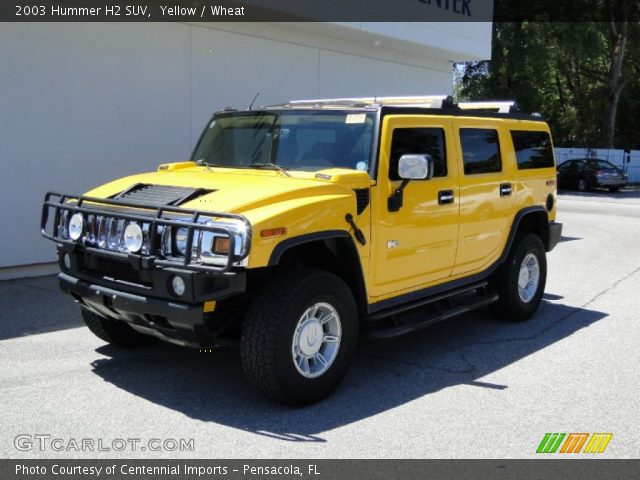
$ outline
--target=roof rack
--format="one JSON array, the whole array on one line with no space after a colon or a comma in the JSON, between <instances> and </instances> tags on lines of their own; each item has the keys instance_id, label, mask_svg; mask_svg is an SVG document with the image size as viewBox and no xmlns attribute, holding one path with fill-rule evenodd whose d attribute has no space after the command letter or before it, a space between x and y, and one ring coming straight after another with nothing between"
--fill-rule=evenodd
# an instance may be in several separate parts
<instances>
[{"instance_id":1,"label":"roof rack","mask_svg":"<svg viewBox=\"0 0 640 480\"><path fill-rule=\"evenodd\" d=\"M510 113L515 106L515 101L510 100L506 101L490 101L462 102L455 104L450 96L442 95L436 95L432 96L406 96L384 97L363 97L341 98L296 100L292 100L286 105L293 106L316 106L320 107L335 106L345 106L343 105L364 107L371 106L382 106L413 107L437 109L450 109L477 110L498 113Z\"/></svg>"},{"instance_id":2,"label":"roof rack","mask_svg":"<svg viewBox=\"0 0 640 480\"><path fill-rule=\"evenodd\" d=\"M327 105L342 105L346 104L350 105L371 106L409 106L429 108L440 108L447 97L443 95L441 96L407 96L385 97L364 97L342 98L321 99L291 100L288 104L293 106L312 105L324 106Z\"/></svg>"},{"instance_id":3,"label":"roof rack","mask_svg":"<svg viewBox=\"0 0 640 480\"><path fill-rule=\"evenodd\" d=\"M459 102L458 105L459 108L465 110L479 110L498 113L511 113L512 108L514 108L516 103L515 101L480 101L476 102Z\"/></svg>"}]
</instances>

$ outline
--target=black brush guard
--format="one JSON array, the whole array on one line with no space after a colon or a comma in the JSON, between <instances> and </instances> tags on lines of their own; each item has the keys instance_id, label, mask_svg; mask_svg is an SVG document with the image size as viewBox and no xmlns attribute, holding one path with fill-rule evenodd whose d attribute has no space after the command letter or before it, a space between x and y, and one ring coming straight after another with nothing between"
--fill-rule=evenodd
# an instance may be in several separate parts
<instances>
[{"instance_id":1,"label":"black brush guard","mask_svg":"<svg viewBox=\"0 0 640 480\"><path fill-rule=\"evenodd\" d=\"M249 222L243 215L185 209L177 207L148 205L115 199L107 199L48 192L45 197L42 209L41 224L41 232L44 237L71 249L82 247L86 252L122 259L138 258L143 268L164 267L176 267L197 272L224 273L230 270L234 264L242 261L248 255L251 242L251 227ZM86 215L96 215L121 220L149 223L149 255L118 252L86 245L59 236L57 231L62 211L69 211L69 217L75 213ZM218 266L192 262L192 246L195 230L227 235L230 243L226 264ZM186 247L184 258L165 258L161 251L161 239L158 231L158 227L175 227L188 229ZM236 239L232 228L222 225L206 225L198 221L204 219L231 219L242 223L245 227L244 243L241 256L235 254ZM100 206L126 208L145 211L143 213L133 213L112 208L100 209ZM186 221L167 218L167 215L176 215L189 217ZM52 234L46 230L50 217L53 209Z\"/></svg>"}]
</instances>

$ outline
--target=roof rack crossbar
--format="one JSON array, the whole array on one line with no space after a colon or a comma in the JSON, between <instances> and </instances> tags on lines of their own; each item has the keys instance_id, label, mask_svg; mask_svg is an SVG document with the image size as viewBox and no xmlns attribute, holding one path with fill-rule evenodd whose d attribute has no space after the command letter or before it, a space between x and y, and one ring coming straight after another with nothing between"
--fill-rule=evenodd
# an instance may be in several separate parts
<instances>
[{"instance_id":1,"label":"roof rack crossbar","mask_svg":"<svg viewBox=\"0 0 640 480\"><path fill-rule=\"evenodd\" d=\"M290 100L289 105L325 105L354 104L369 106L417 106L429 108L441 108L443 101L448 97L444 95L436 96L406 96L384 97L364 97L342 98L315 99L297 100Z\"/></svg>"},{"instance_id":2,"label":"roof rack crossbar","mask_svg":"<svg viewBox=\"0 0 640 480\"><path fill-rule=\"evenodd\" d=\"M511 100L509 101L484 101L462 102L458 103L459 108L465 110L480 110L493 112L500 113L510 113L512 108L514 108L516 102Z\"/></svg>"},{"instance_id":3,"label":"roof rack crossbar","mask_svg":"<svg viewBox=\"0 0 640 480\"><path fill-rule=\"evenodd\" d=\"M287 104L292 106L315 105L321 106L334 105L386 106L403 106L420 107L438 109L444 109L457 107L463 110L479 110L497 113L510 113L515 106L515 101L511 100L491 101L474 101L460 102L456 104L447 95L434 95L430 96L405 96L383 97L362 97L292 100Z\"/></svg>"}]
</instances>

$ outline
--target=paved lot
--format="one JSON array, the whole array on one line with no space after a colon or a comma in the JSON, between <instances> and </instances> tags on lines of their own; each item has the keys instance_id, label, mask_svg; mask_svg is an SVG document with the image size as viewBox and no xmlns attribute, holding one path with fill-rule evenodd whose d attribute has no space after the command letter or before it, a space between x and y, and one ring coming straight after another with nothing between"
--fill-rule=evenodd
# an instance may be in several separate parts
<instances>
[{"instance_id":1,"label":"paved lot","mask_svg":"<svg viewBox=\"0 0 640 480\"><path fill-rule=\"evenodd\" d=\"M511 325L496 321L486 312L477 312L390 343L362 342L356 361L341 389L327 401L309 408L291 409L276 405L259 396L243 379L236 349L229 349L207 354L163 344L132 352L110 348L81 327L77 307L57 290L54 277L0 283L0 457L203 457L236 458L249 457L332 458L531 457L545 432L614 432L614 436L603 457L638 457L640 446L640 319L640 195L636 190L619 193L561 194L559 202L564 230L563 240L550 255L547 293L538 315L526 324ZM196 439L194 452L137 452L16 451L13 440L17 434L47 434L64 439L101 438L107 447L116 438L141 438L143 447L151 438Z\"/></svg>"}]
</instances>

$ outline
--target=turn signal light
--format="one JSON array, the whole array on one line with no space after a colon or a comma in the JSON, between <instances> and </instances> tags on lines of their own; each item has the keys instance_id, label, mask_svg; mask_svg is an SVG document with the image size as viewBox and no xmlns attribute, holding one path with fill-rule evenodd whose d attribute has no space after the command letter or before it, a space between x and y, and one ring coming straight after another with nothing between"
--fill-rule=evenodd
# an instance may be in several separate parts
<instances>
[{"instance_id":1,"label":"turn signal light","mask_svg":"<svg viewBox=\"0 0 640 480\"><path fill-rule=\"evenodd\" d=\"M279 227L277 228L261 230L260 234L262 238L270 238L284 235L287 233L287 229L284 227Z\"/></svg>"},{"instance_id":2,"label":"turn signal light","mask_svg":"<svg viewBox=\"0 0 640 480\"><path fill-rule=\"evenodd\" d=\"M227 237L221 237L217 236L214 241L213 252L220 255L226 255L229 253L230 243L230 239Z\"/></svg>"}]
</instances>

